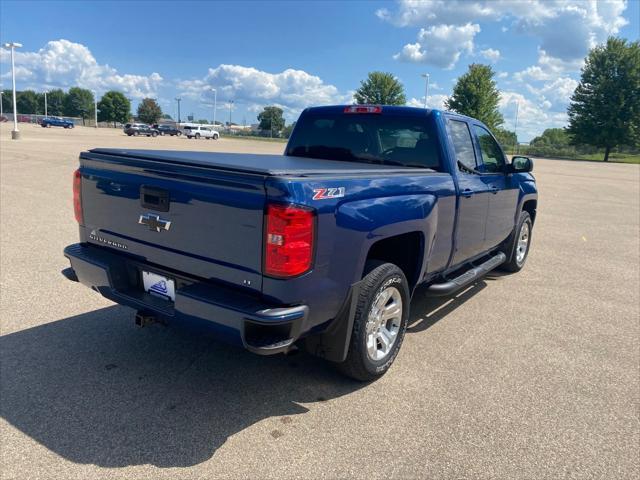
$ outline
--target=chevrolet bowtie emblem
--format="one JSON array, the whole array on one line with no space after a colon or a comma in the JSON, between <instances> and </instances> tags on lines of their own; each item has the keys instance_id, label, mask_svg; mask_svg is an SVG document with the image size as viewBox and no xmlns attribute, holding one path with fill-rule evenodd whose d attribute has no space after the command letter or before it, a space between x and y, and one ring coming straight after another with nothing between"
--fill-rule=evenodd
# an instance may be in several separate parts
<instances>
[{"instance_id":1,"label":"chevrolet bowtie emblem","mask_svg":"<svg viewBox=\"0 0 640 480\"><path fill-rule=\"evenodd\" d=\"M160 232L163 230L169 230L171 225L171 221L161 219L158 215L149 213L147 214L140 215L138 223L142 225L148 226L150 230L155 230L156 232Z\"/></svg>"}]
</instances>

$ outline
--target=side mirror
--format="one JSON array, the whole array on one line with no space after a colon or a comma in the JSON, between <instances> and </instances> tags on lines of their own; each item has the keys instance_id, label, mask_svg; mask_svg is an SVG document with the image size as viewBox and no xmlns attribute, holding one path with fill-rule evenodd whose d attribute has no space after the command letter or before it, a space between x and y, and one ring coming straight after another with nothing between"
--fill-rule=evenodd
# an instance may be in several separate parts
<instances>
[{"instance_id":1,"label":"side mirror","mask_svg":"<svg viewBox=\"0 0 640 480\"><path fill-rule=\"evenodd\" d=\"M533 168L533 162L530 158L522 156L513 156L511 163L512 171L515 173L520 173L531 172Z\"/></svg>"}]
</instances>

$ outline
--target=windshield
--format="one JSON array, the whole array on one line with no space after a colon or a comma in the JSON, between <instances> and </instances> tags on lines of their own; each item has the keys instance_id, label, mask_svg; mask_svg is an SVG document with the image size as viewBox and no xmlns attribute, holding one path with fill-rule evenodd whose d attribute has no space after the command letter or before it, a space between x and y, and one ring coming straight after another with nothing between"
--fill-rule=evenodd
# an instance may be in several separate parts
<instances>
[{"instance_id":1,"label":"windshield","mask_svg":"<svg viewBox=\"0 0 640 480\"><path fill-rule=\"evenodd\" d=\"M439 170L440 164L437 140L432 118L428 117L401 116L378 114L354 114L311 112L301 116L287 147L286 155L346 161L354 161L434 169Z\"/></svg>"}]
</instances>

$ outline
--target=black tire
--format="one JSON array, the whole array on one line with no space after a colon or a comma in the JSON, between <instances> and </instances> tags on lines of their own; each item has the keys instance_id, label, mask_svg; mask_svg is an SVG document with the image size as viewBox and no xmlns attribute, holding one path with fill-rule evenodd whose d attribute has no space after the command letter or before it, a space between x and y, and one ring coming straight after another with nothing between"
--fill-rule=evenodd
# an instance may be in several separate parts
<instances>
[{"instance_id":1,"label":"black tire","mask_svg":"<svg viewBox=\"0 0 640 480\"><path fill-rule=\"evenodd\" d=\"M182 132L179 131L175 134L179 137L182 135Z\"/></svg>"},{"instance_id":2,"label":"black tire","mask_svg":"<svg viewBox=\"0 0 640 480\"><path fill-rule=\"evenodd\" d=\"M133 136L138 136L139 134L139 132L138 131L134 131L133 134Z\"/></svg>"},{"instance_id":3,"label":"black tire","mask_svg":"<svg viewBox=\"0 0 640 480\"><path fill-rule=\"evenodd\" d=\"M198 133L196 133L195 136L196 139L200 139L200 134Z\"/></svg>"},{"instance_id":4,"label":"black tire","mask_svg":"<svg viewBox=\"0 0 640 480\"><path fill-rule=\"evenodd\" d=\"M214 140L218 140L219 136L218 135L214 135L213 138Z\"/></svg>"},{"instance_id":5,"label":"black tire","mask_svg":"<svg viewBox=\"0 0 640 480\"><path fill-rule=\"evenodd\" d=\"M152 132L151 135L152 137L156 137L157 135L157 133L156 132Z\"/></svg>"},{"instance_id":6,"label":"black tire","mask_svg":"<svg viewBox=\"0 0 640 480\"><path fill-rule=\"evenodd\" d=\"M507 256L507 261L498 268L508 272L518 272L523 268L526 262L531 243L533 225L529 213L523 210L520 215L518 222L503 251ZM518 243L524 233L526 234L526 243L523 256L518 255L522 253L522 247L519 252ZM528 229L525 233L523 229Z\"/></svg>"},{"instance_id":7,"label":"black tire","mask_svg":"<svg viewBox=\"0 0 640 480\"><path fill-rule=\"evenodd\" d=\"M48 125L44 123L40 125L43 127L41 128L46 128L47 126Z\"/></svg>"},{"instance_id":8,"label":"black tire","mask_svg":"<svg viewBox=\"0 0 640 480\"><path fill-rule=\"evenodd\" d=\"M409 286L405 276L401 269L394 264L378 262L368 266L372 269L367 273L362 282L362 287L359 293L352 332L346 360L337 364L337 368L344 374L359 381L371 381L383 376L393 363L402 344L408 322L410 301ZM381 294L390 289L395 289L400 295L402 302L400 317L397 322L399 327L389 350L382 359L372 359L369 353L367 344L369 316Z\"/></svg>"}]
</instances>

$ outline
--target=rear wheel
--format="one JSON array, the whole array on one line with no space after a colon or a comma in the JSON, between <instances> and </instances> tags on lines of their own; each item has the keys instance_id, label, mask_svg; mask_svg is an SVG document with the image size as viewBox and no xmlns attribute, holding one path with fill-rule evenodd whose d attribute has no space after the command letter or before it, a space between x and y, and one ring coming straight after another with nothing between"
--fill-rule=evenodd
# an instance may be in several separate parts
<instances>
[{"instance_id":1,"label":"rear wheel","mask_svg":"<svg viewBox=\"0 0 640 480\"><path fill-rule=\"evenodd\" d=\"M377 265L364 277L359 294L348 352L345 361L337 365L339 370L346 375L361 381L372 381L382 376L392 365L400 349L406 329L409 311L409 287L405 276L400 268L390 262Z\"/></svg>"},{"instance_id":2,"label":"rear wheel","mask_svg":"<svg viewBox=\"0 0 640 480\"><path fill-rule=\"evenodd\" d=\"M139 132L138 131L134 131L133 134L134 136L138 136L139 134Z\"/></svg>"},{"instance_id":3,"label":"rear wheel","mask_svg":"<svg viewBox=\"0 0 640 480\"><path fill-rule=\"evenodd\" d=\"M510 272L518 272L524 267L528 254L531 242L532 226L531 218L529 212L523 211L520 216L517 224L511 239L503 251L508 255L510 255L505 263L500 266L501 269Z\"/></svg>"}]
</instances>

